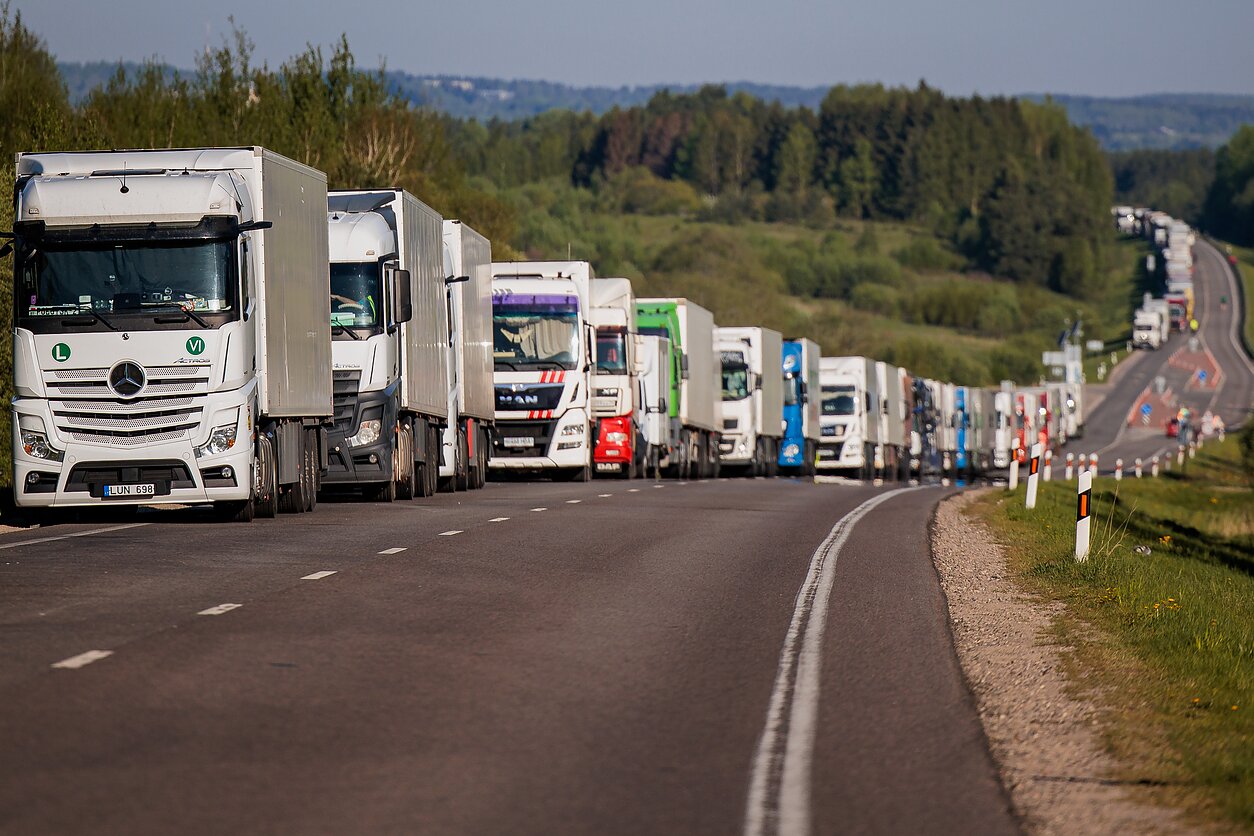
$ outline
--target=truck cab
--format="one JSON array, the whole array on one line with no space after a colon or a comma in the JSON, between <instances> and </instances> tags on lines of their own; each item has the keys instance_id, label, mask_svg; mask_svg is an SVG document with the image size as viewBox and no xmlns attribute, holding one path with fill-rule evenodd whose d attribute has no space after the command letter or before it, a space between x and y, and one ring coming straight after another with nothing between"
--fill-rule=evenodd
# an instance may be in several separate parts
<instances>
[{"instance_id":1,"label":"truck cab","mask_svg":"<svg viewBox=\"0 0 1254 836\"><path fill-rule=\"evenodd\" d=\"M820 373L820 350L818 344L808 339L786 339L783 345L782 368L784 380L783 414L784 418L784 432L778 461L780 468L800 476L814 476L816 468L817 450L820 435L819 399L815 396L821 392Z\"/></svg>"},{"instance_id":2,"label":"truck cab","mask_svg":"<svg viewBox=\"0 0 1254 836\"><path fill-rule=\"evenodd\" d=\"M837 470L855 478L868 479L873 477L881 407L875 361L859 356L844 357L822 357L820 364L821 404L820 409L820 437L818 449L818 469Z\"/></svg>"},{"instance_id":3,"label":"truck cab","mask_svg":"<svg viewBox=\"0 0 1254 836\"><path fill-rule=\"evenodd\" d=\"M590 323L595 331L596 351L593 386L592 413L594 424L594 465L596 473L616 475L629 479L643 474L644 464L637 410L638 366L635 298L630 281L624 278L594 278L591 284L591 300Z\"/></svg>"},{"instance_id":4,"label":"truck cab","mask_svg":"<svg viewBox=\"0 0 1254 836\"><path fill-rule=\"evenodd\" d=\"M495 262L492 266L493 347L496 427L489 472L545 474L584 482L591 478L593 439L590 401L593 388L591 329L588 319L592 267L586 262Z\"/></svg>"},{"instance_id":5,"label":"truck cab","mask_svg":"<svg viewBox=\"0 0 1254 836\"><path fill-rule=\"evenodd\" d=\"M736 469L747 476L769 476L777 473L783 414L783 377L780 371L782 360L782 337L777 331L758 327L718 327L715 333L722 378L721 401L721 437L719 452L723 468Z\"/></svg>"}]
</instances>

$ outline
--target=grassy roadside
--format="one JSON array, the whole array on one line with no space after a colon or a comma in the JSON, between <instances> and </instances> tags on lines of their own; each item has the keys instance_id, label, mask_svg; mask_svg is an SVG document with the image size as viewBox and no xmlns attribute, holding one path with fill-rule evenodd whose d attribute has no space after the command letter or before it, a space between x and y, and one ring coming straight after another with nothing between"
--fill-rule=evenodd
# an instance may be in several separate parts
<instances>
[{"instance_id":1,"label":"grassy roadside","mask_svg":"<svg viewBox=\"0 0 1254 836\"><path fill-rule=\"evenodd\" d=\"M1247 341L1250 345L1254 345L1254 249L1232 246L1232 251L1238 258L1239 271L1242 277L1245 291L1246 309L1244 328Z\"/></svg>"},{"instance_id":2,"label":"grassy roadside","mask_svg":"<svg viewBox=\"0 0 1254 836\"><path fill-rule=\"evenodd\" d=\"M1254 488L1248 462L1243 469L1240 440L1234 435L1222 444L1210 443L1182 470L1154 479L1102 479L1094 486L1093 551L1087 564L1074 562L1075 483L1042 483L1036 511L1023 509L1024 486L1015 494L994 492L972 507L1005 547L1012 572L1029 591L1064 606L1054 626L1061 645L1072 648L1068 671L1078 689L1091 690L1103 710L1105 742L1126 769L1119 779L1156 784L1164 802L1254 829ZM1150 555L1135 554L1135 546L1149 546ZM1254 433L1246 440L1254 459Z\"/></svg>"}]
</instances>

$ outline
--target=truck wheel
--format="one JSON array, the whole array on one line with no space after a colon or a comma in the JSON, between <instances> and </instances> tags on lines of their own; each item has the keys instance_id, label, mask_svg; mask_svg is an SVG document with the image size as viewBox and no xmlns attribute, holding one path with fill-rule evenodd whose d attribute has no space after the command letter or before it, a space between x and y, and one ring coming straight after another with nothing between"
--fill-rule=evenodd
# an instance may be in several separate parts
<instances>
[{"instance_id":1,"label":"truck wheel","mask_svg":"<svg viewBox=\"0 0 1254 836\"><path fill-rule=\"evenodd\" d=\"M305 510L309 512L314 511L317 505L317 494L319 486L319 458L317 446L317 431L311 428L305 431L306 492L305 496L306 504Z\"/></svg>"},{"instance_id":2,"label":"truck wheel","mask_svg":"<svg viewBox=\"0 0 1254 836\"><path fill-rule=\"evenodd\" d=\"M306 511L306 502L305 491L307 480L308 460L304 432L301 436L301 448L298 459L298 479L285 489L280 486L279 491L279 512L287 514L297 514Z\"/></svg>"},{"instance_id":3,"label":"truck wheel","mask_svg":"<svg viewBox=\"0 0 1254 836\"><path fill-rule=\"evenodd\" d=\"M397 447L398 476L397 483L397 497L402 500L409 500L413 498L417 490L416 486L412 424L405 422L401 429Z\"/></svg>"},{"instance_id":4,"label":"truck wheel","mask_svg":"<svg viewBox=\"0 0 1254 836\"><path fill-rule=\"evenodd\" d=\"M457 460L453 480L453 487L455 492L463 492L469 490L469 455L468 438L464 428L459 428L457 434Z\"/></svg>"},{"instance_id":5,"label":"truck wheel","mask_svg":"<svg viewBox=\"0 0 1254 836\"><path fill-rule=\"evenodd\" d=\"M255 515L262 518L274 518L278 512L278 498L276 464L273 452L273 447L269 438L263 437L258 441L258 466L261 472L260 484L258 490L258 496L254 499Z\"/></svg>"}]
</instances>

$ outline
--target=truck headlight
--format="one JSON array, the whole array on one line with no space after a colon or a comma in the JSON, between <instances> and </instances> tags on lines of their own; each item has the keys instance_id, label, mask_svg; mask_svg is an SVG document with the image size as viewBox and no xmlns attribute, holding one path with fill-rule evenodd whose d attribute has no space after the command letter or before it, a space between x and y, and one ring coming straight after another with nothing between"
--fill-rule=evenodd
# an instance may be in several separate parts
<instances>
[{"instance_id":1,"label":"truck headlight","mask_svg":"<svg viewBox=\"0 0 1254 836\"><path fill-rule=\"evenodd\" d=\"M34 458L51 461L61 462L64 456L64 452L54 448L49 444L46 436L42 433L30 430L23 429L20 434L24 452Z\"/></svg>"},{"instance_id":2,"label":"truck headlight","mask_svg":"<svg viewBox=\"0 0 1254 836\"><path fill-rule=\"evenodd\" d=\"M584 434L584 429L583 425L577 424L573 424L564 427L559 434L564 437L576 436L580 436Z\"/></svg>"},{"instance_id":3,"label":"truck headlight","mask_svg":"<svg viewBox=\"0 0 1254 836\"><path fill-rule=\"evenodd\" d=\"M358 431L355 435L346 439L347 445L351 447L369 445L378 441L381 436L381 420L377 419L369 419L362 421Z\"/></svg>"},{"instance_id":4,"label":"truck headlight","mask_svg":"<svg viewBox=\"0 0 1254 836\"><path fill-rule=\"evenodd\" d=\"M227 452L235 446L237 435L237 423L215 427L210 434L208 441L204 444L193 448L196 458L202 458Z\"/></svg>"}]
</instances>

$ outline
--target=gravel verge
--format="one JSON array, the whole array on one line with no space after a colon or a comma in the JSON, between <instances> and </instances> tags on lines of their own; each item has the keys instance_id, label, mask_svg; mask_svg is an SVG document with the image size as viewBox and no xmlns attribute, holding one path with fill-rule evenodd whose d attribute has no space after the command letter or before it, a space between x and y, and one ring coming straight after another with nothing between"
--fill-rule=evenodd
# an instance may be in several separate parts
<instances>
[{"instance_id":1,"label":"gravel verge","mask_svg":"<svg viewBox=\"0 0 1254 836\"><path fill-rule=\"evenodd\" d=\"M1122 833L1201 833L1148 799L1149 788L1115 780L1117 764L1100 740L1095 706L1069 693L1062 657L1066 649L1055 644L1047 630L1063 605L1040 600L1024 592L1011 579L1003 553L984 524L963 514L963 509L986 490L959 494L940 503L932 527L932 553L947 600L956 647L965 675L978 703L981 719L1003 781L1028 834Z\"/></svg>"}]
</instances>

